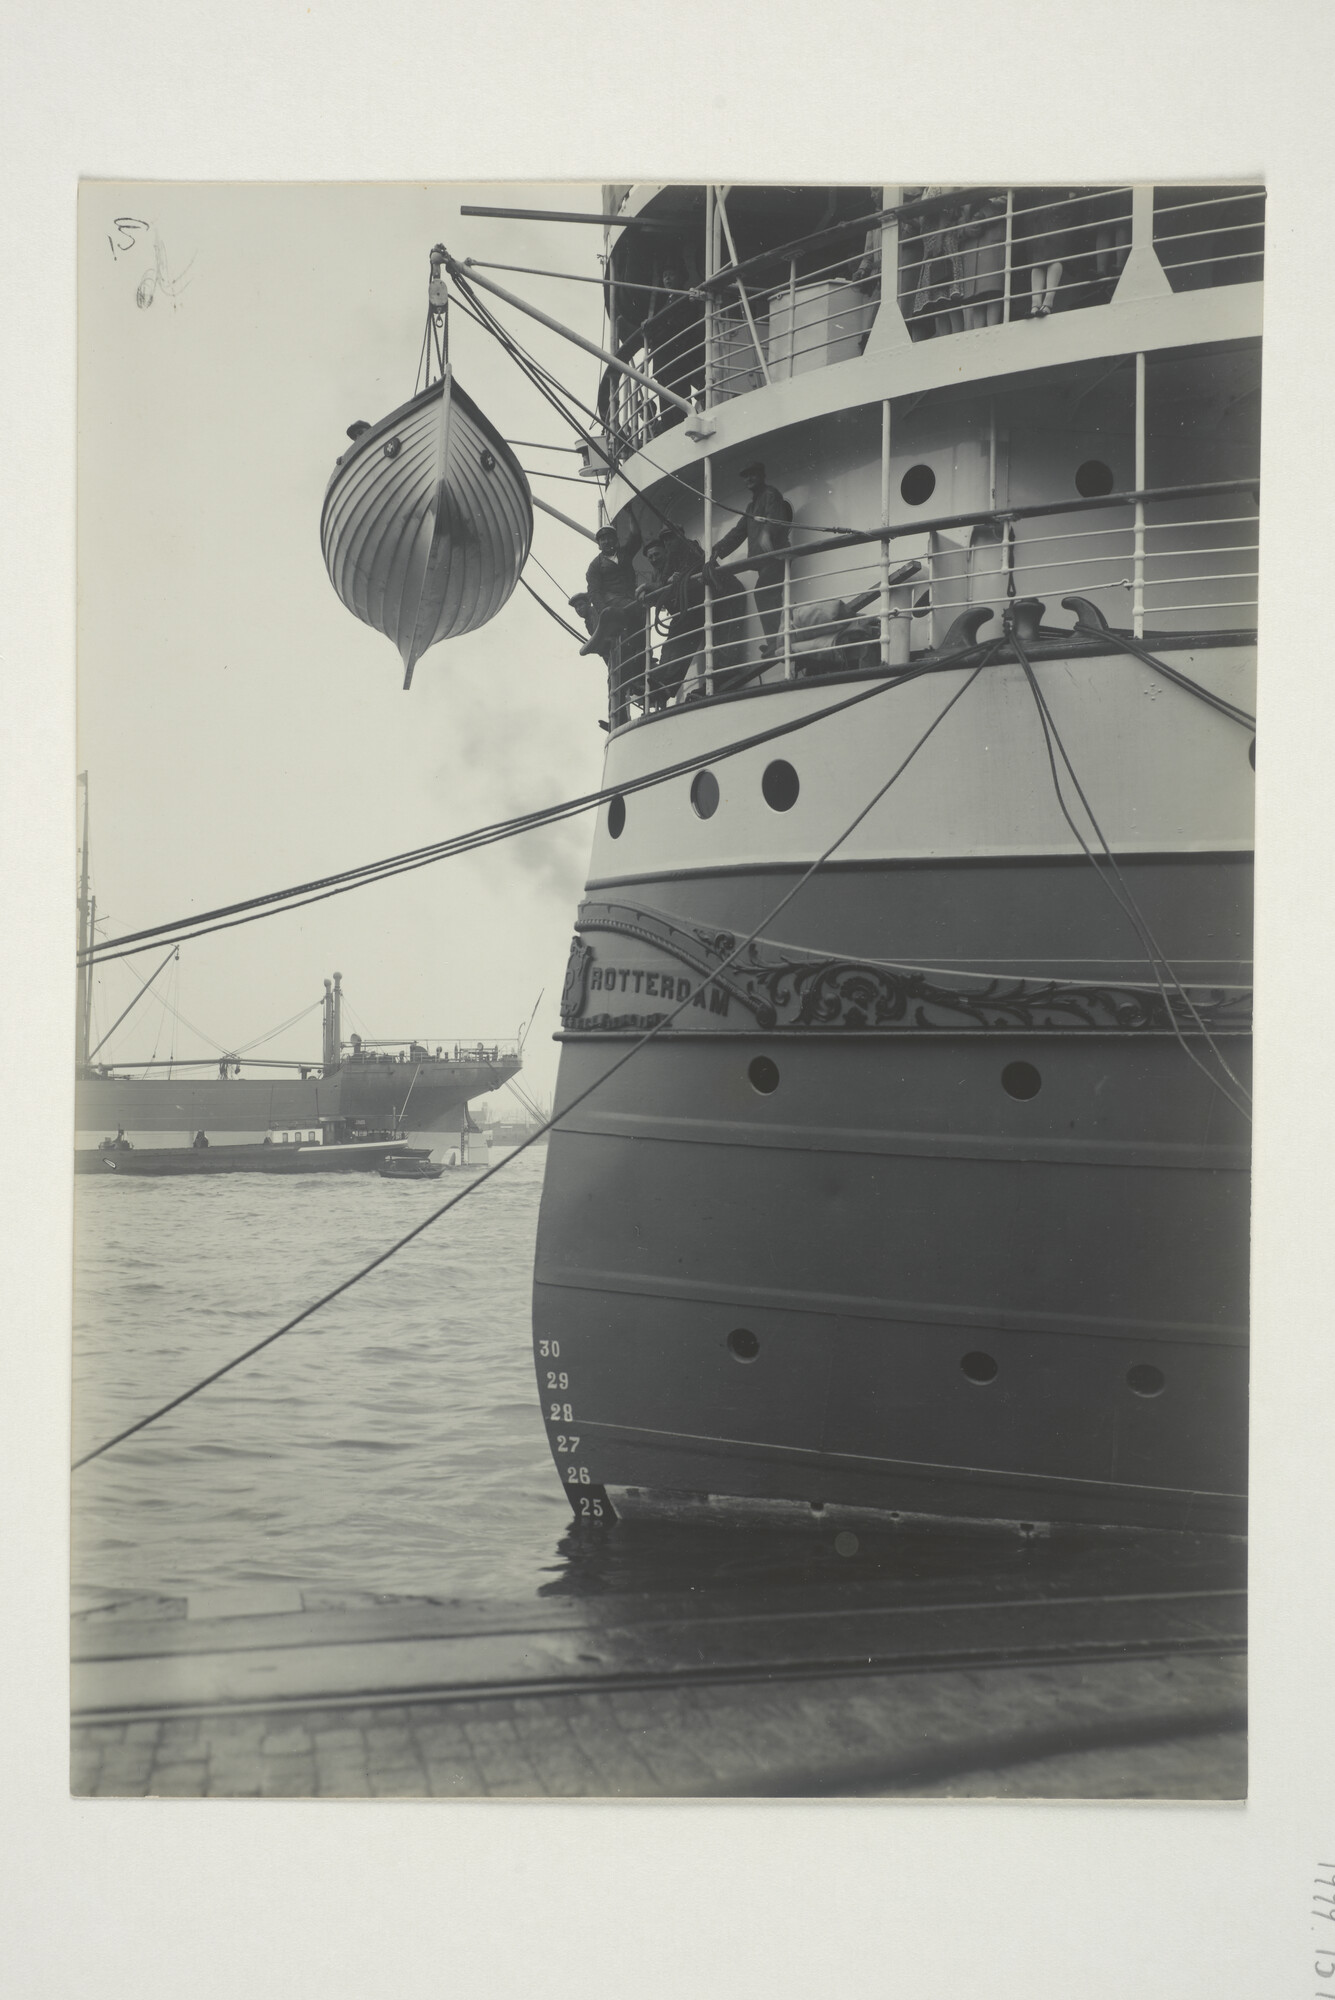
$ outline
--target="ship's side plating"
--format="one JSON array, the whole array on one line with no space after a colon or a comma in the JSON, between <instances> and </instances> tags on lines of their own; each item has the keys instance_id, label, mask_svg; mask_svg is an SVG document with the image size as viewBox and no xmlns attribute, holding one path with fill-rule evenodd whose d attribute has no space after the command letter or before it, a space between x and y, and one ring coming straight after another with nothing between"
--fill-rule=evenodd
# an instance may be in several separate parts
<instances>
[{"instance_id":1,"label":"ship's side plating","mask_svg":"<svg viewBox=\"0 0 1335 2000\"><path fill-rule=\"evenodd\" d=\"M672 1023L561 1121L549 1144L535 1283L535 1359L553 1451L577 1512L912 1515L1239 1528L1245 1507L1251 798L1260 283L1236 247L1183 287L1171 244L1205 239L1198 191L1130 190L1108 291L1038 321L1011 317L1018 202L1006 191L1007 319L912 340L900 217L881 228L879 299L855 312L829 280L712 292L706 334L716 433L700 442L645 419L608 502L623 517L637 487L708 546L733 521L742 468L757 456L795 509L780 649L760 677L730 691L699 661L696 699L643 707L608 743L605 784L625 790L601 812L563 1000L559 1111L669 1012ZM799 651L797 607L876 586L877 657ZM684 191L641 190L627 207L683 213ZM798 368L795 330L820 309L817 360ZM894 538L856 546L821 531L880 527ZM903 771L814 874L805 875L901 766ZM745 336L755 365L745 380L726 365ZM921 565L907 592L888 583L904 557ZM683 774L641 791L635 780L680 762ZM867 190L893 217L902 191Z\"/></svg>"}]
</instances>

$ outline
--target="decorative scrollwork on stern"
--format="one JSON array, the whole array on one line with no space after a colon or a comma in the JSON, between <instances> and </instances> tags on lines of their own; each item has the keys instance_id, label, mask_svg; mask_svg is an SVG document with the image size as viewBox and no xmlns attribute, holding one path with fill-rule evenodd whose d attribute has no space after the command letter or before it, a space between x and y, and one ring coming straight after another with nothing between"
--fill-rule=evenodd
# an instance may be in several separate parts
<instances>
[{"instance_id":1,"label":"decorative scrollwork on stern","mask_svg":"<svg viewBox=\"0 0 1335 2000\"><path fill-rule=\"evenodd\" d=\"M927 1031L1187 1033L1251 1031L1251 991L1198 987L1185 994L1124 985L961 974L955 982L909 967L837 959L752 939L738 955L736 934L626 904L587 900L580 908L562 1000L562 1022L566 1030L634 1031L658 1025L666 1012L625 1011L636 996L675 1004L683 1030L731 1024L781 1030L919 1032ZM587 1005L595 992L617 993L621 1003L615 1012L589 1013ZM733 1015L733 1002L751 1019L744 1024Z\"/></svg>"}]
</instances>

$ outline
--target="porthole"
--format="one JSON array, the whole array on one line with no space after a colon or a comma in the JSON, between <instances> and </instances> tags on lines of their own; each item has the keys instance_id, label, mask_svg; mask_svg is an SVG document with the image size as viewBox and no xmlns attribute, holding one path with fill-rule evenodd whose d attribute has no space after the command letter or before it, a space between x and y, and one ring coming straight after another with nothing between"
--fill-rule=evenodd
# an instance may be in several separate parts
<instances>
[{"instance_id":1,"label":"porthole","mask_svg":"<svg viewBox=\"0 0 1335 2000\"><path fill-rule=\"evenodd\" d=\"M995 1358L983 1351L974 1351L967 1354L961 1359L960 1366L967 1379L979 1385L984 1385L993 1381L999 1372L999 1366Z\"/></svg>"},{"instance_id":2,"label":"porthole","mask_svg":"<svg viewBox=\"0 0 1335 2000\"><path fill-rule=\"evenodd\" d=\"M748 1077L754 1089L761 1094L771 1094L777 1089L780 1079L780 1073L777 1064L768 1056L758 1056L751 1061L748 1070Z\"/></svg>"},{"instance_id":3,"label":"porthole","mask_svg":"<svg viewBox=\"0 0 1335 2000\"><path fill-rule=\"evenodd\" d=\"M613 839L619 839L624 829L626 820L626 808L624 798L619 794L613 796L608 805L607 824L609 836Z\"/></svg>"},{"instance_id":4,"label":"porthole","mask_svg":"<svg viewBox=\"0 0 1335 2000\"><path fill-rule=\"evenodd\" d=\"M480 456L480 462L483 470L489 473L494 470L497 462L493 453L488 449L483 449Z\"/></svg>"},{"instance_id":5,"label":"porthole","mask_svg":"<svg viewBox=\"0 0 1335 2000\"><path fill-rule=\"evenodd\" d=\"M787 812L796 802L800 789L800 782L796 771L793 766L784 760L775 760L768 765L762 777L762 794L767 804L777 812Z\"/></svg>"},{"instance_id":6,"label":"porthole","mask_svg":"<svg viewBox=\"0 0 1335 2000\"><path fill-rule=\"evenodd\" d=\"M857 1554L860 1546L858 1536L850 1530L842 1530L835 1536L834 1547L837 1554L845 1558L851 1558Z\"/></svg>"},{"instance_id":7,"label":"porthole","mask_svg":"<svg viewBox=\"0 0 1335 2000\"><path fill-rule=\"evenodd\" d=\"M1128 1371L1126 1377L1127 1384L1136 1395L1146 1398L1153 1398L1161 1394L1166 1386L1166 1378L1162 1371L1151 1364L1134 1364Z\"/></svg>"},{"instance_id":8,"label":"porthole","mask_svg":"<svg viewBox=\"0 0 1335 2000\"><path fill-rule=\"evenodd\" d=\"M383 454L386 459L392 460L398 456L401 450L401 440L397 437L393 437L384 444Z\"/></svg>"},{"instance_id":9,"label":"porthole","mask_svg":"<svg viewBox=\"0 0 1335 2000\"><path fill-rule=\"evenodd\" d=\"M702 819L710 819L717 809L720 796L718 782L711 770L700 770L695 776L690 787L690 800L695 813Z\"/></svg>"},{"instance_id":10,"label":"porthole","mask_svg":"<svg viewBox=\"0 0 1335 2000\"><path fill-rule=\"evenodd\" d=\"M1001 1074L1002 1087L1011 1097L1020 1100L1033 1099L1042 1087L1041 1073L1033 1065L1025 1061L1015 1061L1006 1065Z\"/></svg>"},{"instance_id":11,"label":"porthole","mask_svg":"<svg viewBox=\"0 0 1335 2000\"><path fill-rule=\"evenodd\" d=\"M743 1362L750 1362L757 1358L760 1350L760 1341L753 1331L745 1328L736 1328L727 1335L727 1346L734 1358Z\"/></svg>"},{"instance_id":12,"label":"porthole","mask_svg":"<svg viewBox=\"0 0 1335 2000\"><path fill-rule=\"evenodd\" d=\"M928 465L920 463L909 468L902 478L900 488L901 496L908 506L921 506L932 496L936 485L935 471Z\"/></svg>"},{"instance_id":13,"label":"porthole","mask_svg":"<svg viewBox=\"0 0 1335 2000\"><path fill-rule=\"evenodd\" d=\"M1114 476L1110 466L1097 459L1090 459L1081 464L1074 475L1077 493L1083 497L1101 497L1112 492L1114 487Z\"/></svg>"}]
</instances>

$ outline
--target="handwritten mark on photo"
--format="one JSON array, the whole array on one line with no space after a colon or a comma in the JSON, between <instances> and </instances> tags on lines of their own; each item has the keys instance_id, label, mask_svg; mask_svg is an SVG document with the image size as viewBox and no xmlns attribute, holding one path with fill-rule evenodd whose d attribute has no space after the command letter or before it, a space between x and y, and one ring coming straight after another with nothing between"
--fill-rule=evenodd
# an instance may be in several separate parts
<instances>
[{"instance_id":1,"label":"handwritten mark on photo","mask_svg":"<svg viewBox=\"0 0 1335 2000\"><path fill-rule=\"evenodd\" d=\"M154 225L139 218L123 216L115 218L108 239L114 261L136 252L141 253L151 243L154 261L152 268L144 272L136 287L135 302L142 311L150 308L159 292L165 296L175 309L189 284L194 257L178 272L172 271L162 239Z\"/></svg>"}]
</instances>

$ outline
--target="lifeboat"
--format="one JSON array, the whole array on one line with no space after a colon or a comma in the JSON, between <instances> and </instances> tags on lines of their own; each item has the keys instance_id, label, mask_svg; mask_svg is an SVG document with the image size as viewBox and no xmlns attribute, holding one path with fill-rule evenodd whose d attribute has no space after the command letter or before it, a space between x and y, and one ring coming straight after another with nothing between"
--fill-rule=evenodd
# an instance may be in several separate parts
<instances>
[{"instance_id":1,"label":"lifeboat","mask_svg":"<svg viewBox=\"0 0 1335 2000\"><path fill-rule=\"evenodd\" d=\"M530 550L533 528L532 502L525 474L505 440L449 373L360 435L338 462L327 488L321 518L322 549L328 574L342 602L357 618L393 641L402 657L408 689L416 663L431 645L478 630L499 612L512 594Z\"/></svg>"}]
</instances>

